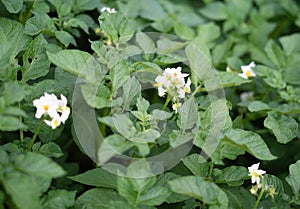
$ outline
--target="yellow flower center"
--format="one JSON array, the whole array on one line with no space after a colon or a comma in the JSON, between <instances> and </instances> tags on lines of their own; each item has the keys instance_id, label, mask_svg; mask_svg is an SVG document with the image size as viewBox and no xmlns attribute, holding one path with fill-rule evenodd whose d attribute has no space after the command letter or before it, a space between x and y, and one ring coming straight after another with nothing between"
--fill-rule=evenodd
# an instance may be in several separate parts
<instances>
[{"instance_id":1,"label":"yellow flower center","mask_svg":"<svg viewBox=\"0 0 300 209\"><path fill-rule=\"evenodd\" d=\"M247 78L248 77L251 77L252 75L251 71L249 69L246 73Z\"/></svg>"},{"instance_id":2,"label":"yellow flower center","mask_svg":"<svg viewBox=\"0 0 300 209\"><path fill-rule=\"evenodd\" d=\"M186 93L190 93L190 89L189 88L185 86L184 89L184 90Z\"/></svg>"},{"instance_id":3,"label":"yellow flower center","mask_svg":"<svg viewBox=\"0 0 300 209\"><path fill-rule=\"evenodd\" d=\"M54 120L54 124L56 128L57 127L59 126L59 121L58 120Z\"/></svg>"},{"instance_id":4,"label":"yellow flower center","mask_svg":"<svg viewBox=\"0 0 300 209\"><path fill-rule=\"evenodd\" d=\"M49 110L49 106L48 105L44 105L43 107L45 111Z\"/></svg>"}]
</instances>

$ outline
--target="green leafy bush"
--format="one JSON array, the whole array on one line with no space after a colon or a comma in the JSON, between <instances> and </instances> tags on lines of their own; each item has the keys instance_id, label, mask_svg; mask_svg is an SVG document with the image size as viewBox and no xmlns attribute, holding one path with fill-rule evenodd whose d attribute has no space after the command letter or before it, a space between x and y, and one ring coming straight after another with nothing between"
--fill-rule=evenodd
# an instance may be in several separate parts
<instances>
[{"instance_id":1,"label":"green leafy bush","mask_svg":"<svg viewBox=\"0 0 300 209\"><path fill-rule=\"evenodd\" d=\"M294 0L229 0L223 1L205 0L201 1L137 0L102 1L98 0L0 0L0 209L62 209L66 208L83 209L153 209L184 208L230 209L267 208L277 209L300 208L300 157L299 153L300 89L300 4Z\"/></svg>"}]
</instances>

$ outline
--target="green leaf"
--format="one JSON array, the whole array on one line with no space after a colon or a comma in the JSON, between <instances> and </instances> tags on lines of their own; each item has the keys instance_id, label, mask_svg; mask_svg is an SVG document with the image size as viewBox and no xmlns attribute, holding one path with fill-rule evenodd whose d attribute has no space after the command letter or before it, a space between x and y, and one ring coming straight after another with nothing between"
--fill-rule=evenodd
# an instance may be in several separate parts
<instances>
[{"instance_id":1,"label":"green leaf","mask_svg":"<svg viewBox=\"0 0 300 209\"><path fill-rule=\"evenodd\" d=\"M147 101L149 100L144 99L143 97L139 97L137 100L137 104L136 105L139 112L145 112L143 113L147 112L148 109L150 105L151 104Z\"/></svg>"},{"instance_id":2,"label":"green leaf","mask_svg":"<svg viewBox=\"0 0 300 209\"><path fill-rule=\"evenodd\" d=\"M286 56L289 56L298 51L299 51L300 45L300 34L291 34L293 35L284 36L279 39L279 40L283 47L283 50Z\"/></svg>"},{"instance_id":3,"label":"green leaf","mask_svg":"<svg viewBox=\"0 0 300 209\"><path fill-rule=\"evenodd\" d=\"M26 173L36 176L42 176L54 178L63 176L65 173L61 166L60 166L49 158L43 155L36 153L27 152L27 153L19 155L19 156L15 158L14 162L14 166L18 169Z\"/></svg>"},{"instance_id":4,"label":"green leaf","mask_svg":"<svg viewBox=\"0 0 300 209\"><path fill-rule=\"evenodd\" d=\"M5 102L7 105L14 104L14 103L22 101L25 97L27 95L31 93L27 85L22 84L21 82L15 81L9 81L4 83L4 89L3 94L5 101Z\"/></svg>"},{"instance_id":5,"label":"green leaf","mask_svg":"<svg viewBox=\"0 0 300 209\"><path fill-rule=\"evenodd\" d=\"M75 0L74 4L74 8L78 10L79 11L87 11L95 9L100 3L100 0Z\"/></svg>"},{"instance_id":6,"label":"green leaf","mask_svg":"<svg viewBox=\"0 0 300 209\"><path fill-rule=\"evenodd\" d=\"M119 42L120 44L124 44L130 40L133 36L134 34L134 30L132 28L131 23L127 20L129 19L125 19L125 20L120 27L119 32Z\"/></svg>"},{"instance_id":7,"label":"green leaf","mask_svg":"<svg viewBox=\"0 0 300 209\"><path fill-rule=\"evenodd\" d=\"M237 145L244 149L251 154L257 158L261 160L272 160L276 159L276 156L272 155L269 149L262 138L257 134L253 132L239 129L231 129L224 134L228 137L227 141L228 140L236 145Z\"/></svg>"},{"instance_id":8,"label":"green leaf","mask_svg":"<svg viewBox=\"0 0 300 209\"><path fill-rule=\"evenodd\" d=\"M122 61L118 63L111 69L110 74L110 75L112 82L113 88L113 92L111 93L115 94L119 88L123 86L127 81L130 77L130 71L128 66L126 62Z\"/></svg>"},{"instance_id":9,"label":"green leaf","mask_svg":"<svg viewBox=\"0 0 300 209\"><path fill-rule=\"evenodd\" d=\"M185 40L191 40L195 37L195 33L193 29L187 26L180 22L176 21L174 21L174 27L173 25L174 29L174 32L180 37Z\"/></svg>"},{"instance_id":10,"label":"green leaf","mask_svg":"<svg viewBox=\"0 0 300 209\"><path fill-rule=\"evenodd\" d=\"M252 112L257 112L266 110L270 110L271 108L270 106L260 101L252 101L254 102L250 102L248 106L249 111Z\"/></svg>"},{"instance_id":11,"label":"green leaf","mask_svg":"<svg viewBox=\"0 0 300 209\"><path fill-rule=\"evenodd\" d=\"M136 135L137 131L134 126L132 121L125 115L114 114L112 118L112 121L116 130L122 135L126 138L129 139L130 139Z\"/></svg>"},{"instance_id":12,"label":"green leaf","mask_svg":"<svg viewBox=\"0 0 300 209\"><path fill-rule=\"evenodd\" d=\"M199 25L197 29L198 33L197 38L200 42L206 44L212 45L216 44L213 42L219 37L221 33L220 28L219 26L212 22L208 23L207 23Z\"/></svg>"},{"instance_id":13,"label":"green leaf","mask_svg":"<svg viewBox=\"0 0 300 209\"><path fill-rule=\"evenodd\" d=\"M50 61L59 67L63 68L66 71L76 76L82 77L89 81L96 82L100 82L103 78L106 73L106 71L102 69L100 65L93 56L89 54L86 52L78 50L63 50L56 53L52 53L48 51L47 52Z\"/></svg>"},{"instance_id":14,"label":"green leaf","mask_svg":"<svg viewBox=\"0 0 300 209\"><path fill-rule=\"evenodd\" d=\"M58 190L51 190L53 191L49 191L43 202L42 207L42 209L63 209L68 208L74 205L75 199L76 191Z\"/></svg>"},{"instance_id":15,"label":"green leaf","mask_svg":"<svg viewBox=\"0 0 300 209\"><path fill-rule=\"evenodd\" d=\"M232 72L218 72L217 74L222 86L225 87L238 86L242 84L249 83L252 81L243 78L236 73Z\"/></svg>"},{"instance_id":16,"label":"green leaf","mask_svg":"<svg viewBox=\"0 0 300 209\"><path fill-rule=\"evenodd\" d=\"M83 21L78 18L78 15L77 18L72 18L67 21L66 24L72 26L70 27L81 28L85 33L89 34L89 27L86 22ZM90 20L88 21L93 21L91 20ZM75 40L74 41L76 44ZM82 17L84 17L83 15Z\"/></svg>"},{"instance_id":17,"label":"green leaf","mask_svg":"<svg viewBox=\"0 0 300 209\"><path fill-rule=\"evenodd\" d=\"M91 84L85 84L81 86L81 91L83 96L85 100L91 107L96 107L94 108L100 109L105 107L109 107L113 106L112 101L110 98L110 90L104 85L100 85L97 83L93 83Z\"/></svg>"},{"instance_id":18,"label":"green leaf","mask_svg":"<svg viewBox=\"0 0 300 209\"><path fill-rule=\"evenodd\" d=\"M253 207L256 201L255 196L250 193L249 190L246 189L242 187L227 187L221 189L225 192L227 196L229 201L228 208L233 209L253 209Z\"/></svg>"},{"instance_id":19,"label":"green leaf","mask_svg":"<svg viewBox=\"0 0 300 209\"><path fill-rule=\"evenodd\" d=\"M16 21L5 18L0 17L0 61L1 63L0 80L17 80L17 67L16 69L17 64L15 58L19 52L25 49L30 40L29 36L25 35L23 25Z\"/></svg>"},{"instance_id":20,"label":"green leaf","mask_svg":"<svg viewBox=\"0 0 300 209\"><path fill-rule=\"evenodd\" d=\"M144 194L140 196L138 200L139 202L139 204L151 206L160 205L170 196L171 192L171 191L166 188L165 188L161 186L157 186L149 190Z\"/></svg>"},{"instance_id":21,"label":"green leaf","mask_svg":"<svg viewBox=\"0 0 300 209\"><path fill-rule=\"evenodd\" d=\"M47 57L46 52L45 45L49 44L48 43L44 38L42 35L39 35L30 43L25 52L23 58L22 79L22 81L26 82L29 80L34 80L38 78L46 75L49 71L50 66L50 62Z\"/></svg>"},{"instance_id":22,"label":"green leaf","mask_svg":"<svg viewBox=\"0 0 300 209\"><path fill-rule=\"evenodd\" d=\"M138 96L140 94L141 90L141 86L139 82L135 77L131 77L123 86L123 96L122 94L123 102L123 110L125 110L129 109L130 105L134 102L134 98Z\"/></svg>"},{"instance_id":23,"label":"green leaf","mask_svg":"<svg viewBox=\"0 0 300 209\"><path fill-rule=\"evenodd\" d=\"M18 208L27 209L40 209L41 207L39 201L39 195L40 197L38 185L36 184L30 176L23 174L19 172L12 172L8 174L10 175L5 176L3 182L2 182L7 192L11 197L13 201L16 205Z\"/></svg>"},{"instance_id":24,"label":"green leaf","mask_svg":"<svg viewBox=\"0 0 300 209\"><path fill-rule=\"evenodd\" d=\"M238 166L229 166L222 170L216 169L214 169L215 181L217 183L225 183L229 185L230 186L239 186L243 184L244 183L244 179L247 178L248 174L248 170L244 167Z\"/></svg>"},{"instance_id":25,"label":"green leaf","mask_svg":"<svg viewBox=\"0 0 300 209\"><path fill-rule=\"evenodd\" d=\"M69 44L73 44L75 46L77 45L76 42L75 38L69 33L65 31L56 31L55 33L55 37L66 47L70 46L69 45Z\"/></svg>"},{"instance_id":26,"label":"green leaf","mask_svg":"<svg viewBox=\"0 0 300 209\"><path fill-rule=\"evenodd\" d=\"M268 56L276 66L280 69L286 65L286 60L285 56L283 52L274 42L275 41L270 40L266 45L264 49Z\"/></svg>"},{"instance_id":27,"label":"green leaf","mask_svg":"<svg viewBox=\"0 0 300 209\"><path fill-rule=\"evenodd\" d=\"M106 162L112 157L116 155L118 155L124 152L133 146L135 145L130 141L129 141L120 135L118 134L112 134L114 135L110 135L103 140L98 150L98 160L100 165Z\"/></svg>"},{"instance_id":28,"label":"green leaf","mask_svg":"<svg viewBox=\"0 0 300 209\"><path fill-rule=\"evenodd\" d=\"M226 194L215 184L211 182L206 181L202 178L199 176L185 176L170 181L168 182L171 188L175 193L184 194L202 201L210 206L209 208L212 209L227 209L228 201Z\"/></svg>"},{"instance_id":29,"label":"green leaf","mask_svg":"<svg viewBox=\"0 0 300 209\"><path fill-rule=\"evenodd\" d=\"M111 202L113 202L121 200L121 198L115 190L104 188L96 188L87 191L78 198L77 199L75 203L75 208L78 209L88 208L93 209L109 209L111 204Z\"/></svg>"},{"instance_id":30,"label":"green leaf","mask_svg":"<svg viewBox=\"0 0 300 209\"><path fill-rule=\"evenodd\" d=\"M15 131L21 129L25 129L27 128L18 118L10 116L4 116L0 115L0 130L3 131Z\"/></svg>"},{"instance_id":31,"label":"green leaf","mask_svg":"<svg viewBox=\"0 0 300 209\"><path fill-rule=\"evenodd\" d=\"M138 33L137 33L135 37L136 37L136 41L139 46L140 46L144 53L155 53L156 48L154 43L152 39L145 33L140 33L142 32Z\"/></svg>"},{"instance_id":32,"label":"green leaf","mask_svg":"<svg viewBox=\"0 0 300 209\"><path fill-rule=\"evenodd\" d=\"M223 20L227 19L227 13L226 8L224 4L220 2L214 2L209 4L200 11L202 15L203 15L208 18L214 20Z\"/></svg>"},{"instance_id":33,"label":"green leaf","mask_svg":"<svg viewBox=\"0 0 300 209\"><path fill-rule=\"evenodd\" d=\"M182 160L184 164L194 175L198 176L205 177L208 175L209 169L209 163L207 162L202 163L200 160L201 160L202 156L198 154L192 154L186 157Z\"/></svg>"},{"instance_id":34,"label":"green leaf","mask_svg":"<svg viewBox=\"0 0 300 209\"><path fill-rule=\"evenodd\" d=\"M289 116L282 115L272 111L270 112L269 112L267 117L264 121L264 126L269 129L272 130L278 142L281 143L285 144L289 142L294 138L297 136L298 128L298 124L296 120Z\"/></svg>"},{"instance_id":35,"label":"green leaf","mask_svg":"<svg viewBox=\"0 0 300 209\"><path fill-rule=\"evenodd\" d=\"M139 15L142 17L149 20L158 21L166 18L167 17L167 13L164 11L162 6L159 2L158 0L154 0L150 1L146 0L141 0L137 2L136 3L140 6Z\"/></svg>"},{"instance_id":36,"label":"green leaf","mask_svg":"<svg viewBox=\"0 0 300 209\"><path fill-rule=\"evenodd\" d=\"M42 145L40 149L39 148L39 152L48 157L53 157L58 158L64 155L63 154L63 153L61 149L57 144L53 142L49 142L49 143Z\"/></svg>"},{"instance_id":37,"label":"green leaf","mask_svg":"<svg viewBox=\"0 0 300 209\"><path fill-rule=\"evenodd\" d=\"M300 160L299 160L295 163L290 165L289 168L289 174L286 178L286 180L291 187L294 194L298 197L300 196L299 192L300 190Z\"/></svg>"},{"instance_id":38,"label":"green leaf","mask_svg":"<svg viewBox=\"0 0 300 209\"><path fill-rule=\"evenodd\" d=\"M23 0L2 0L2 2L6 8L10 13L15 13L15 14L21 11L23 4Z\"/></svg>"},{"instance_id":39,"label":"green leaf","mask_svg":"<svg viewBox=\"0 0 300 209\"><path fill-rule=\"evenodd\" d=\"M115 189L117 188L117 176L101 168L96 168L91 170L84 172L86 173L79 174L75 176L70 177L68 177L74 181L91 186L102 187L110 188Z\"/></svg>"},{"instance_id":40,"label":"green leaf","mask_svg":"<svg viewBox=\"0 0 300 209\"><path fill-rule=\"evenodd\" d=\"M179 109L180 117L180 121L181 123L180 128L184 131L194 128L195 124L197 127L198 121L198 115L197 110L198 112L198 107L193 96L183 103L183 104Z\"/></svg>"},{"instance_id":41,"label":"green leaf","mask_svg":"<svg viewBox=\"0 0 300 209\"><path fill-rule=\"evenodd\" d=\"M31 35L36 35L42 32L52 32L56 31L56 28L53 21L47 14L41 13L36 13L34 16L29 19L28 20L25 25L25 30L26 34Z\"/></svg>"}]
</instances>

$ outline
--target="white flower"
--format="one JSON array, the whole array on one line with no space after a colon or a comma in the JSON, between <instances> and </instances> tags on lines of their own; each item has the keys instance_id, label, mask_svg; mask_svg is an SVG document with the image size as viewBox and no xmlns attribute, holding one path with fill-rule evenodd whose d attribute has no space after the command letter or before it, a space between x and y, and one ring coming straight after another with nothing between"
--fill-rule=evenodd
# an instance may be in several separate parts
<instances>
[{"instance_id":1,"label":"white flower","mask_svg":"<svg viewBox=\"0 0 300 209\"><path fill-rule=\"evenodd\" d=\"M256 75L253 71L252 68L256 66L254 62L252 61L249 65L243 66L241 66L242 71L243 72L238 75L242 77L244 78L247 79L250 77L256 77Z\"/></svg>"},{"instance_id":2,"label":"white flower","mask_svg":"<svg viewBox=\"0 0 300 209\"><path fill-rule=\"evenodd\" d=\"M174 103L172 106L172 108L175 112L176 114L178 111L178 109L181 105L181 103Z\"/></svg>"},{"instance_id":3,"label":"white flower","mask_svg":"<svg viewBox=\"0 0 300 209\"><path fill-rule=\"evenodd\" d=\"M61 100L59 100L59 107L57 111L61 113L60 120L62 123L66 123L65 122L68 118L70 113L70 109L67 105L67 100L65 96L61 94Z\"/></svg>"},{"instance_id":4,"label":"white flower","mask_svg":"<svg viewBox=\"0 0 300 209\"><path fill-rule=\"evenodd\" d=\"M254 195L257 195L258 189L259 189L257 185L253 186L252 186L250 190L250 193Z\"/></svg>"},{"instance_id":5,"label":"white flower","mask_svg":"<svg viewBox=\"0 0 300 209\"><path fill-rule=\"evenodd\" d=\"M58 106L59 108L59 103L57 97L53 94L44 93L44 96L41 96L40 99L36 99L33 101L33 105L37 108L35 116L37 118L41 118L44 114L48 114L51 117L55 117L58 115L57 110Z\"/></svg>"},{"instance_id":6,"label":"white flower","mask_svg":"<svg viewBox=\"0 0 300 209\"><path fill-rule=\"evenodd\" d=\"M250 92L243 92L240 96L241 101L246 101L251 100L252 97L253 99L254 93L253 91L248 91Z\"/></svg>"},{"instance_id":7,"label":"white flower","mask_svg":"<svg viewBox=\"0 0 300 209\"><path fill-rule=\"evenodd\" d=\"M228 65L226 68L227 73L228 72L232 72L232 70Z\"/></svg>"},{"instance_id":8,"label":"white flower","mask_svg":"<svg viewBox=\"0 0 300 209\"><path fill-rule=\"evenodd\" d=\"M50 120L46 120L44 121L47 125L52 127L52 129L56 129L61 123L61 118L59 116L55 116L57 117L52 118L51 122Z\"/></svg>"},{"instance_id":9,"label":"white flower","mask_svg":"<svg viewBox=\"0 0 300 209\"><path fill-rule=\"evenodd\" d=\"M259 164L261 163L256 163L258 164L255 164L250 167L248 167L249 174L247 175L251 176L251 182L254 183L256 182L258 187L262 186L260 184L260 177L262 177L262 175L266 173L265 171L257 169L259 168Z\"/></svg>"},{"instance_id":10,"label":"white flower","mask_svg":"<svg viewBox=\"0 0 300 209\"><path fill-rule=\"evenodd\" d=\"M178 90L178 93L180 98L184 98L185 97L185 93L190 93L191 91L190 87L191 83L191 81L189 77L187 81L187 82L183 87Z\"/></svg>"},{"instance_id":11,"label":"white flower","mask_svg":"<svg viewBox=\"0 0 300 209\"><path fill-rule=\"evenodd\" d=\"M103 7L101 7L103 8L99 11L104 12L106 11L111 14L116 13L117 13L116 9L115 8Z\"/></svg>"}]
</instances>

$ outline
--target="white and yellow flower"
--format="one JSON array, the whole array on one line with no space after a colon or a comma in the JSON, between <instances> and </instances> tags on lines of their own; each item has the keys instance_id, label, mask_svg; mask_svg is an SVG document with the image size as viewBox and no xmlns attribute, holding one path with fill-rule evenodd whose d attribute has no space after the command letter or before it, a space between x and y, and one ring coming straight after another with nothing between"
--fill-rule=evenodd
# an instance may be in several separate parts
<instances>
[{"instance_id":1,"label":"white and yellow flower","mask_svg":"<svg viewBox=\"0 0 300 209\"><path fill-rule=\"evenodd\" d=\"M256 163L258 164L255 164L250 167L248 167L249 174L247 175L251 176L251 181L252 183L256 183L259 188L261 187L260 180L263 176L266 172L267 171L261 170L259 168L260 163Z\"/></svg>"},{"instance_id":2,"label":"white and yellow flower","mask_svg":"<svg viewBox=\"0 0 300 209\"><path fill-rule=\"evenodd\" d=\"M173 104L172 107L172 108L175 112L176 114L178 111L178 110L181 105L181 103L177 102Z\"/></svg>"},{"instance_id":3,"label":"white and yellow flower","mask_svg":"<svg viewBox=\"0 0 300 209\"><path fill-rule=\"evenodd\" d=\"M241 66L242 71L243 72L238 75L242 77L246 79L247 79L251 77L256 77L256 75L253 71L252 68L254 68L256 66L254 62L252 61L249 65L243 66Z\"/></svg>"},{"instance_id":4,"label":"white and yellow flower","mask_svg":"<svg viewBox=\"0 0 300 209\"><path fill-rule=\"evenodd\" d=\"M62 121L61 122L61 117L57 116L53 118L51 119L53 120L45 120L44 122L53 129L55 129L60 126L60 125Z\"/></svg>"},{"instance_id":5,"label":"white and yellow flower","mask_svg":"<svg viewBox=\"0 0 300 209\"><path fill-rule=\"evenodd\" d=\"M70 113L70 109L67 105L67 98L63 95L61 93L61 100L59 100L59 106L57 110L57 111L61 113L60 120L62 123L66 123L65 122L68 118Z\"/></svg>"},{"instance_id":6,"label":"white and yellow flower","mask_svg":"<svg viewBox=\"0 0 300 209\"><path fill-rule=\"evenodd\" d=\"M44 115L46 114L50 116L51 117L55 117L58 115L57 110L59 106L59 102L56 96L53 94L44 93L44 96L42 96L38 99L36 99L33 101L33 105L37 108L35 116L36 118L40 118Z\"/></svg>"}]
</instances>

